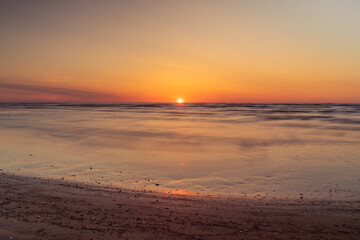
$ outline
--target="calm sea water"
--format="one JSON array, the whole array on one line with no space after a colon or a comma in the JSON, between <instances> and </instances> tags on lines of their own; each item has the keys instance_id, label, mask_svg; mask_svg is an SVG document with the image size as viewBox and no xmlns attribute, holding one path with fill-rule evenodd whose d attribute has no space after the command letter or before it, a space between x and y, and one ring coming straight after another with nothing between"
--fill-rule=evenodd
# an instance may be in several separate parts
<instances>
[{"instance_id":1,"label":"calm sea water","mask_svg":"<svg viewBox=\"0 0 360 240\"><path fill-rule=\"evenodd\" d=\"M84 182L95 184L150 190L168 191L173 193L234 194L253 196L272 196L344 198L360 197L360 105L340 104L188 104L181 105L171 104L58 104L0 104L0 164L3 172Z\"/></svg>"}]
</instances>

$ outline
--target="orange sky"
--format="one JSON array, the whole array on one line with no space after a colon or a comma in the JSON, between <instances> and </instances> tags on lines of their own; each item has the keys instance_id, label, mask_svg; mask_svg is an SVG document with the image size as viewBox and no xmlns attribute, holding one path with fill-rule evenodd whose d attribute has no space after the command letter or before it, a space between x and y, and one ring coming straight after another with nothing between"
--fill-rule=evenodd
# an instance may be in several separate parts
<instances>
[{"instance_id":1,"label":"orange sky","mask_svg":"<svg viewBox=\"0 0 360 240\"><path fill-rule=\"evenodd\" d=\"M266 0L250 1L209 0L159 1L40 1L0 1L0 102L33 101L129 102L173 102L180 96L187 102L360 102L360 2L352 0L337 1L333 0L275 1Z\"/></svg>"}]
</instances>

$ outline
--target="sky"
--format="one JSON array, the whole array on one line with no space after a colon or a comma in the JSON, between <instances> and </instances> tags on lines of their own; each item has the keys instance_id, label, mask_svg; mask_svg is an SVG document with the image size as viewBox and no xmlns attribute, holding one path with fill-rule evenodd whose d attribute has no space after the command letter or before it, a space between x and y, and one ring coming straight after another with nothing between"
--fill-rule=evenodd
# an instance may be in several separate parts
<instances>
[{"instance_id":1,"label":"sky","mask_svg":"<svg viewBox=\"0 0 360 240\"><path fill-rule=\"evenodd\" d=\"M181 97L186 102L335 102L360 103L360 1L356 0L247 0L129 0L125 1L63 0L59 1L49 0L0 0L0 102L44 102L55 101L78 102L174 102Z\"/></svg>"}]
</instances>

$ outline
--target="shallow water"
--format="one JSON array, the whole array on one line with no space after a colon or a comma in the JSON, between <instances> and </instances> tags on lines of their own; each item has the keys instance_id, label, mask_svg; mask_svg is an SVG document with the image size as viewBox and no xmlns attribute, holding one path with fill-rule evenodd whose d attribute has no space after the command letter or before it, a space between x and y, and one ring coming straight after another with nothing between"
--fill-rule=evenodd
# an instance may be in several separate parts
<instances>
[{"instance_id":1,"label":"shallow water","mask_svg":"<svg viewBox=\"0 0 360 240\"><path fill-rule=\"evenodd\" d=\"M258 196L322 197L331 198L355 198L360 196L360 105L342 104L186 104L59 104L0 104L0 160L2 171L26 175L46 177L97 184L149 190L171 191L175 193L183 193L192 192L205 194L212 193Z\"/></svg>"}]
</instances>

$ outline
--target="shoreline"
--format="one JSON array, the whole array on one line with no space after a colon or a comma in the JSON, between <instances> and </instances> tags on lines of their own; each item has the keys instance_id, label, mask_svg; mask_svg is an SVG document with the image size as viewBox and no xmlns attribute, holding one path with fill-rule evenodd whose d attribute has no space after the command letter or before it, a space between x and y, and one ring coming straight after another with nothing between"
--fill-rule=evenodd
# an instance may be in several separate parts
<instances>
[{"instance_id":1,"label":"shoreline","mask_svg":"<svg viewBox=\"0 0 360 240\"><path fill-rule=\"evenodd\" d=\"M162 180L151 179L144 177L139 177L139 179L145 180L148 185L144 186L125 186L127 184L114 184L114 182L107 181L101 174L94 176L80 179L74 174L65 174L57 176L44 174L39 177L39 172L27 172L20 168L16 169L10 169L0 168L0 174L14 175L31 179L33 178L47 180L64 184L88 186L93 188L112 189L125 189L129 191L137 191L142 192L144 191L149 193L153 192L157 192L174 195L176 194L203 197L210 197L215 198L220 197L224 198L245 199L266 199L270 200L274 199L279 200L294 200L335 201L345 202L346 201L354 201L360 198L360 193L359 191L347 189L343 187L339 187L337 184L333 185L328 184L324 186L318 186L313 189L299 189L296 191L287 192L283 191L269 192L252 192L247 189L237 193L231 192L219 192L201 189L192 189L173 187L168 186L162 182ZM130 180L133 182L137 182L139 180ZM151 181L150 185L147 183ZM130 185L133 183L129 182Z\"/></svg>"},{"instance_id":2,"label":"shoreline","mask_svg":"<svg viewBox=\"0 0 360 240\"><path fill-rule=\"evenodd\" d=\"M0 173L0 239L53 239L261 239L354 239L360 236L360 201L309 200L269 199L252 199L233 197L224 197L168 194L159 192L109 188L45 179L20 176Z\"/></svg>"}]
</instances>

